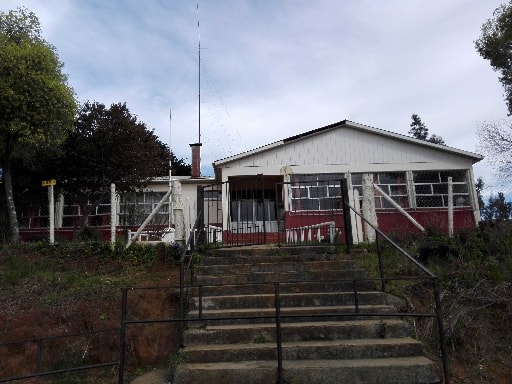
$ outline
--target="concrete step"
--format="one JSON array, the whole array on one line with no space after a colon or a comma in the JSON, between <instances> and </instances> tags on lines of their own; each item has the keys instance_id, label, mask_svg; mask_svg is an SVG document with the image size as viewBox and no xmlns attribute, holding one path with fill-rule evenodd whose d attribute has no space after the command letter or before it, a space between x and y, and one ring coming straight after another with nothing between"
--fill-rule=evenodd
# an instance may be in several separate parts
<instances>
[{"instance_id":1,"label":"concrete step","mask_svg":"<svg viewBox=\"0 0 512 384\"><path fill-rule=\"evenodd\" d=\"M423 347L421 343L410 338L368 339L344 340L323 340L282 342L283 359L288 360L335 359L350 359L416 356L423 354ZM188 363L241 361L262 360L277 360L277 349L275 343L250 343L242 344L231 344L204 345L190 346L186 347L186 359Z\"/></svg>"},{"instance_id":2,"label":"concrete step","mask_svg":"<svg viewBox=\"0 0 512 384\"><path fill-rule=\"evenodd\" d=\"M315 292L354 292L354 282L352 279L338 280L323 280L280 282L279 289L282 294L289 293L298 293L302 292L306 293ZM274 282L262 283L223 284L201 286L203 296L223 296L253 294L274 294L275 290ZM377 285L376 281L368 280L360 280L355 283L358 292L367 291L374 291ZM191 298L199 296L199 287L195 286L189 289ZM222 281L221 277L216 281Z\"/></svg>"},{"instance_id":3,"label":"concrete step","mask_svg":"<svg viewBox=\"0 0 512 384\"><path fill-rule=\"evenodd\" d=\"M282 341L334 340L398 338L410 336L410 327L408 323L401 320L392 319L372 320L332 321L316 322L284 323L281 327L281 335ZM204 344L222 344L272 342L276 343L276 328L274 323L266 324L242 324L214 326L210 326L203 328L192 328L185 333L184 344L188 346Z\"/></svg>"},{"instance_id":4,"label":"concrete step","mask_svg":"<svg viewBox=\"0 0 512 384\"><path fill-rule=\"evenodd\" d=\"M236 267L230 274L204 275L196 275L195 285L202 285L238 284L275 282L311 281L314 280L320 281L325 280L355 280L367 278L367 272L361 269L345 270L326 270L278 272L268 271L249 273L236 273Z\"/></svg>"},{"instance_id":5,"label":"concrete step","mask_svg":"<svg viewBox=\"0 0 512 384\"><path fill-rule=\"evenodd\" d=\"M352 292L298 293L284 293L280 294L280 300L281 308L290 307L336 306L351 306L355 308L356 303L363 303L366 305L380 305L387 304L385 294L381 292L372 291L374 292L357 292L357 294ZM249 308L275 308L275 303L276 299L274 294L254 294L250 295L209 296L203 296L200 301L197 297L193 299L191 309L198 309L201 304L203 310L218 309Z\"/></svg>"},{"instance_id":6,"label":"concrete step","mask_svg":"<svg viewBox=\"0 0 512 384\"><path fill-rule=\"evenodd\" d=\"M440 373L437 365L425 357L422 344L410 337L410 325L400 318L398 309L404 304L399 300L378 291L376 281L367 279L367 272L357 267L351 255L340 255L333 253L334 248L326 246L324 250L314 247L271 251L262 249L230 249L202 258L196 272L195 285L186 291L191 298L184 341L184 354L186 362L177 366L173 384L200 383L249 383L265 384L278 382L277 366L275 290L279 288L284 379L287 384L376 383L440 383ZM201 305L201 319L198 313Z\"/></svg>"},{"instance_id":7,"label":"concrete step","mask_svg":"<svg viewBox=\"0 0 512 384\"><path fill-rule=\"evenodd\" d=\"M301 272L327 270L351 270L360 269L354 261L348 260L324 261L282 261L277 259L272 261L258 262L251 261L244 263L232 263L209 265L201 265L196 268L196 276L222 274L232 274L234 270L238 273L274 272L272 273L287 272Z\"/></svg>"},{"instance_id":8,"label":"concrete step","mask_svg":"<svg viewBox=\"0 0 512 384\"><path fill-rule=\"evenodd\" d=\"M344 256L338 252L337 253L336 247L332 245L297 246L269 246L261 245L263 246L243 247L234 247L215 250L210 250L208 254L202 257L207 258L214 258L223 257L232 258L255 257L263 256L268 257L290 257L299 256L307 258L324 257L327 255L331 255L334 257ZM360 250L353 250L352 253L358 253Z\"/></svg>"},{"instance_id":9,"label":"concrete step","mask_svg":"<svg viewBox=\"0 0 512 384\"><path fill-rule=\"evenodd\" d=\"M431 361L423 357L364 359L332 360L287 360L283 362L283 382L297 384L337 384L341 383L360 384L370 383L375 384L431 384L440 382L440 374L436 365ZM277 362L268 361L253 361L204 364L200 363L178 365L175 374L175 382L182 384L193 384L205 382L209 384L233 384L237 383L251 384L276 383L278 379Z\"/></svg>"},{"instance_id":10,"label":"concrete step","mask_svg":"<svg viewBox=\"0 0 512 384\"><path fill-rule=\"evenodd\" d=\"M391 314L396 312L395 307L388 305L360 305L358 313L352 304L347 306L325 306L303 307L289 307L281 308L281 322L302 322L315 321L346 320L365 319L369 317L380 319L389 318L386 313ZM187 322L190 327L195 327L209 325L248 324L249 323L258 324L271 322L275 322L275 308L235 308L233 309L221 309L203 310L201 319L200 320L198 310L193 310L188 313L187 318Z\"/></svg>"}]
</instances>

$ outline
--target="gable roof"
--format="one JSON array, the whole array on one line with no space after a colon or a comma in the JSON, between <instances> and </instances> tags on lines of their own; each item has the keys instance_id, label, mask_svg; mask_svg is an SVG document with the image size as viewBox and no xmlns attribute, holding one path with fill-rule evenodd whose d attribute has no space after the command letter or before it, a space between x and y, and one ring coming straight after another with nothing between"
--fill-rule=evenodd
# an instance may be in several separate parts
<instances>
[{"instance_id":1,"label":"gable roof","mask_svg":"<svg viewBox=\"0 0 512 384\"><path fill-rule=\"evenodd\" d=\"M329 131L346 127L386 137L392 139L424 146L440 151L468 158L474 163L483 159L483 156L472 152L462 150L444 145L437 144L407 136L357 123L347 120L339 122L303 133L269 144L238 154L222 159L216 160L213 164L215 169L230 162L238 160L273 149Z\"/></svg>"}]
</instances>

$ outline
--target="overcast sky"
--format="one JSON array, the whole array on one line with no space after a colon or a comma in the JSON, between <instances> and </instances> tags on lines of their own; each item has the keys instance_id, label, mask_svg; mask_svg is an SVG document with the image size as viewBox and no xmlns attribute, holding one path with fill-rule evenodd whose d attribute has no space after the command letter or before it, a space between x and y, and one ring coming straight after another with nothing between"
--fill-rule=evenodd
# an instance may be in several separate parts
<instances>
[{"instance_id":1,"label":"overcast sky","mask_svg":"<svg viewBox=\"0 0 512 384\"><path fill-rule=\"evenodd\" d=\"M178 157L190 162L190 144L199 141L198 76L198 42L201 41L201 110L202 173L206 176L212 175L211 161L219 159L346 119L362 124L407 135L413 112L418 114L431 133L442 136L447 145L477 153L476 128L480 122L506 118L507 112L498 75L475 51L474 40L479 37L481 26L504 0L200 0L198 13L196 0L0 0L0 12L25 6L39 17L45 39L55 46L79 101L96 101L106 104L126 102L129 110L156 132ZM496 185L490 167L483 162L475 167L475 176L483 176L488 186ZM172 123L168 118L172 108Z\"/></svg>"}]
</instances>

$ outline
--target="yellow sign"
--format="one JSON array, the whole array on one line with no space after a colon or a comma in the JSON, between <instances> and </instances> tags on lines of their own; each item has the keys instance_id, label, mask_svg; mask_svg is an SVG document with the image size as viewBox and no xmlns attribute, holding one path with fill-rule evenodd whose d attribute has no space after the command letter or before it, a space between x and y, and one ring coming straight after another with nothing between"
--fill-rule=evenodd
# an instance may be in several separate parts
<instances>
[{"instance_id":1,"label":"yellow sign","mask_svg":"<svg viewBox=\"0 0 512 384\"><path fill-rule=\"evenodd\" d=\"M56 180L54 179L50 179L52 180L48 180L42 181L42 185L43 187L52 186L56 185Z\"/></svg>"}]
</instances>

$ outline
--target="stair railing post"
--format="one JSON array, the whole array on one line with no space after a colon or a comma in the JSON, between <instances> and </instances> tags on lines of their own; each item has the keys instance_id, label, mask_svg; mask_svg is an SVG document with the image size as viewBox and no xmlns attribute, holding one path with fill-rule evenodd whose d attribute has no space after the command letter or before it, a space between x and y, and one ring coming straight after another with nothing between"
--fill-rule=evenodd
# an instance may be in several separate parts
<instances>
[{"instance_id":1,"label":"stair railing post","mask_svg":"<svg viewBox=\"0 0 512 384\"><path fill-rule=\"evenodd\" d=\"M280 289L279 282L274 282L275 294L275 306L276 336L277 349L278 367L278 384L284 384L283 374L283 370L282 341L281 326L280 303Z\"/></svg>"},{"instance_id":2,"label":"stair railing post","mask_svg":"<svg viewBox=\"0 0 512 384\"><path fill-rule=\"evenodd\" d=\"M384 276L384 269L383 265L382 256L383 250L379 241L379 234L380 233L376 232L376 245L378 258L379 266L379 270L381 285L381 291L385 293L386 287L386 282Z\"/></svg>"},{"instance_id":3,"label":"stair railing post","mask_svg":"<svg viewBox=\"0 0 512 384\"><path fill-rule=\"evenodd\" d=\"M184 267L184 263L183 257L180 261L180 286L179 309L179 327L180 343L180 347L183 346L184 319L184 279L185 281L184 272L185 274Z\"/></svg>"},{"instance_id":4,"label":"stair railing post","mask_svg":"<svg viewBox=\"0 0 512 384\"><path fill-rule=\"evenodd\" d=\"M124 371L125 361L126 325L127 301L127 289L123 287L122 292L122 297L121 320L121 325L119 333L120 340L119 347L119 361L118 384L124 384Z\"/></svg>"},{"instance_id":5,"label":"stair railing post","mask_svg":"<svg viewBox=\"0 0 512 384\"><path fill-rule=\"evenodd\" d=\"M439 286L437 276L432 279L433 282L435 299L435 306L436 314L438 325L439 338L441 354L443 366L444 380L444 384L450 384L450 381L448 365L448 358L446 349L446 345L444 325L442 314L441 305L441 301L440 297Z\"/></svg>"}]
</instances>

